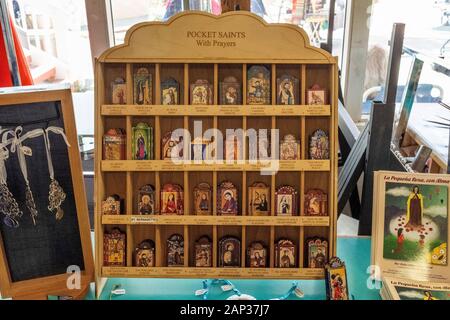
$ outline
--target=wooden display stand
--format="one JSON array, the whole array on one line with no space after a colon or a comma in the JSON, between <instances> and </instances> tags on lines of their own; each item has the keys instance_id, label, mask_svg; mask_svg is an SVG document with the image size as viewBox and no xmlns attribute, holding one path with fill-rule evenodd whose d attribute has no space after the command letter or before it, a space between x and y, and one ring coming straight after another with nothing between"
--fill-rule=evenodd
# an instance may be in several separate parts
<instances>
[{"instance_id":1,"label":"wooden display stand","mask_svg":"<svg viewBox=\"0 0 450 320\"><path fill-rule=\"evenodd\" d=\"M23 87L5 88L0 91L0 127L11 129L21 126L25 133L37 128L44 129L54 125L63 129L71 147L67 147L61 137L52 136L51 142L53 164L56 178L66 193L66 198L62 205L64 216L59 222L48 209L48 191L49 176L42 137L24 143L36 150L28 159L28 173L35 202L39 211L36 226L32 223L24 201L18 200L24 198L21 173L12 169L18 166L15 153L8 158L8 187L14 191L24 215L19 219L20 225L16 228L8 228L4 222L2 213L0 225L0 292L3 298L45 300L50 296L71 297L71 299L83 299L89 290L90 284L94 279L94 264L87 204L71 94L70 88L66 86L32 87ZM79 287L71 288L67 284L73 285L73 267L79 267Z\"/></svg>"},{"instance_id":2,"label":"wooden display stand","mask_svg":"<svg viewBox=\"0 0 450 320\"><path fill-rule=\"evenodd\" d=\"M284 24L268 24L255 15L245 12L232 12L217 16L196 12L187 12L175 16L165 23L141 23L131 28L127 33L124 44L107 50L96 62L96 257L99 295L107 277L199 278L298 279L323 279L324 270L305 268L305 239L316 236L328 239L330 244L329 256L333 256L336 250L337 120L338 75L336 59L324 51L310 46L306 33L296 26ZM161 138L165 132L179 128L192 129L194 120L203 120L203 129L267 128L280 129L280 138L289 133L301 137L301 161L280 161L280 171L274 175L261 175L261 165L246 164L174 164L170 161L161 160ZM156 202L159 206L161 186L167 183L177 183L184 188L184 216L147 215L137 215L136 193L138 188L147 183L154 185L156 190ZM133 101L133 69L143 64L153 72L153 105L112 105L110 84L117 76L126 79L126 101ZM255 64L263 64L269 67L272 77L272 105L246 105L247 68ZM127 234L127 267L107 267L103 266L103 232L119 225ZM150 123L154 129L155 160L132 161L131 136L132 127L140 122ZM264 182L271 187L271 217L249 216L247 212L247 187L258 180ZM125 128L127 133L127 161L102 161L102 135L111 128ZM225 180L231 180L239 190L240 216L218 216L215 207L218 184ZM296 188L299 194L300 216L282 217L274 215L275 189L286 183ZM224 234L241 238L242 268L218 268L218 241ZM284 74L295 75L300 81L300 105L277 106L276 78ZM297 247L297 269L274 268L275 241L283 236L292 239ZM316 188L325 190L329 196L327 217L304 217L304 192ZM243 106L220 105L218 97L219 82L228 75L236 77L242 84ZM213 188L213 212L211 216L193 216L193 189L199 182L208 182ZM317 128L329 131L331 160L308 160L309 138ZM152 239L156 245L156 268L133 268L133 249L144 239ZM264 241L268 247L270 269L246 268L246 250L250 243L257 240ZM184 267L166 267L166 240L173 232L184 235ZM189 105L190 84L197 79L207 79L214 87L213 105ZM201 235L209 235L213 244L213 268L195 268L194 243ZM168 106L161 105L161 80L171 76L180 83L180 105ZM125 201L125 215L101 215L101 202L110 194L119 194ZM306 91L316 84L327 90L329 105L314 106L306 104Z\"/></svg>"}]
</instances>

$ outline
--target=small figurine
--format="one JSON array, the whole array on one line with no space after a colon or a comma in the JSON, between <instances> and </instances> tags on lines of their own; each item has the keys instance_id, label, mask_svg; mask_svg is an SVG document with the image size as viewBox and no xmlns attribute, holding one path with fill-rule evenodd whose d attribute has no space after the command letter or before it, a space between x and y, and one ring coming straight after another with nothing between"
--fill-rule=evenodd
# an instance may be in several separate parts
<instances>
[{"instance_id":1,"label":"small figurine","mask_svg":"<svg viewBox=\"0 0 450 320\"><path fill-rule=\"evenodd\" d=\"M311 87L311 89L307 90L307 104L310 105L326 105L327 103L327 91L321 88L320 85L316 84Z\"/></svg>"},{"instance_id":2,"label":"small figurine","mask_svg":"<svg viewBox=\"0 0 450 320\"><path fill-rule=\"evenodd\" d=\"M328 205L327 194L323 191L319 189L313 189L308 191L305 195L305 201L304 210L305 210L304 214L307 216L328 216Z\"/></svg>"},{"instance_id":3,"label":"small figurine","mask_svg":"<svg viewBox=\"0 0 450 320\"><path fill-rule=\"evenodd\" d=\"M126 104L126 83L124 79L124 78L119 77L115 79L111 85L112 89L112 104L119 104L123 105Z\"/></svg>"},{"instance_id":4,"label":"small figurine","mask_svg":"<svg viewBox=\"0 0 450 320\"><path fill-rule=\"evenodd\" d=\"M296 268L296 246L291 240L287 239L281 239L276 242L275 247L275 267L280 268Z\"/></svg>"},{"instance_id":5,"label":"small figurine","mask_svg":"<svg viewBox=\"0 0 450 320\"><path fill-rule=\"evenodd\" d=\"M248 267L253 268L266 268L267 266L267 249L265 245L261 242L254 242L252 243L251 243L247 250L247 258L248 262L247 263Z\"/></svg>"},{"instance_id":6,"label":"small figurine","mask_svg":"<svg viewBox=\"0 0 450 320\"><path fill-rule=\"evenodd\" d=\"M174 184L165 184L161 190L161 207L160 205L162 215L183 215L184 213L183 189L180 185Z\"/></svg>"},{"instance_id":7,"label":"small figurine","mask_svg":"<svg viewBox=\"0 0 450 320\"><path fill-rule=\"evenodd\" d=\"M224 181L219 185L217 193L217 215L232 215L234 216L238 215L238 200L237 189L232 182L228 181Z\"/></svg>"},{"instance_id":8,"label":"small figurine","mask_svg":"<svg viewBox=\"0 0 450 320\"><path fill-rule=\"evenodd\" d=\"M199 215L211 215L212 213L212 190L211 186L207 183L199 183L194 189L194 210L195 210L194 214Z\"/></svg>"},{"instance_id":9,"label":"small figurine","mask_svg":"<svg viewBox=\"0 0 450 320\"><path fill-rule=\"evenodd\" d=\"M132 129L132 150L133 160L153 160L153 128L147 124L143 123L139 123L134 127Z\"/></svg>"},{"instance_id":10,"label":"small figurine","mask_svg":"<svg viewBox=\"0 0 450 320\"><path fill-rule=\"evenodd\" d=\"M143 241L135 248L135 258L134 265L137 267L154 267L155 265L155 244L152 240L148 239Z\"/></svg>"},{"instance_id":11,"label":"small figurine","mask_svg":"<svg viewBox=\"0 0 450 320\"><path fill-rule=\"evenodd\" d=\"M316 268L323 269L327 263L328 249L328 241L318 237L314 237L306 240L307 250L308 268Z\"/></svg>"},{"instance_id":12,"label":"small figurine","mask_svg":"<svg viewBox=\"0 0 450 320\"><path fill-rule=\"evenodd\" d=\"M265 184L266 183L261 182L257 182L253 184L248 188L249 199L249 203L248 210L249 215L261 216L265 216L270 215L270 207L271 209L270 200L270 187Z\"/></svg>"},{"instance_id":13,"label":"small figurine","mask_svg":"<svg viewBox=\"0 0 450 320\"><path fill-rule=\"evenodd\" d=\"M277 189L275 194L276 208L276 216L294 216L298 214L298 195L296 189L291 186L282 186Z\"/></svg>"},{"instance_id":14,"label":"small figurine","mask_svg":"<svg viewBox=\"0 0 450 320\"><path fill-rule=\"evenodd\" d=\"M277 79L278 94L277 97L277 105L292 105L299 104L299 99L297 91L299 87L299 80L292 76L284 75Z\"/></svg>"},{"instance_id":15,"label":"small figurine","mask_svg":"<svg viewBox=\"0 0 450 320\"><path fill-rule=\"evenodd\" d=\"M281 141L280 146L280 160L300 160L300 141L297 140L294 135L290 134L286 134Z\"/></svg>"},{"instance_id":16,"label":"small figurine","mask_svg":"<svg viewBox=\"0 0 450 320\"><path fill-rule=\"evenodd\" d=\"M109 129L103 137L103 160L126 160L126 135L125 130L120 128L114 129Z\"/></svg>"},{"instance_id":17,"label":"small figurine","mask_svg":"<svg viewBox=\"0 0 450 320\"><path fill-rule=\"evenodd\" d=\"M346 270L345 263L336 257L332 257L325 267L325 276L326 284L327 300L349 300L349 294L347 280L347 275Z\"/></svg>"},{"instance_id":18,"label":"small figurine","mask_svg":"<svg viewBox=\"0 0 450 320\"><path fill-rule=\"evenodd\" d=\"M309 151L310 159L315 160L327 160L330 158L329 145L329 139L327 134L323 130L319 129L314 132L310 138L310 142Z\"/></svg>"},{"instance_id":19,"label":"small figurine","mask_svg":"<svg viewBox=\"0 0 450 320\"><path fill-rule=\"evenodd\" d=\"M179 103L180 85L176 80L172 78L169 78L161 82L161 103L164 105L178 105Z\"/></svg>"},{"instance_id":20,"label":"small figurine","mask_svg":"<svg viewBox=\"0 0 450 320\"><path fill-rule=\"evenodd\" d=\"M227 76L220 84L220 100L222 105L239 105L242 103L241 94L241 85L236 78L232 76Z\"/></svg>"},{"instance_id":21,"label":"small figurine","mask_svg":"<svg viewBox=\"0 0 450 320\"><path fill-rule=\"evenodd\" d=\"M178 234L173 234L168 238L167 243L167 266L170 267L180 267L184 266L184 237Z\"/></svg>"},{"instance_id":22,"label":"small figurine","mask_svg":"<svg viewBox=\"0 0 450 320\"><path fill-rule=\"evenodd\" d=\"M126 266L126 233L122 232L119 228L113 228L110 233L105 232L104 237L104 241L103 245L104 251L104 266Z\"/></svg>"},{"instance_id":23,"label":"small figurine","mask_svg":"<svg viewBox=\"0 0 450 320\"><path fill-rule=\"evenodd\" d=\"M120 196L116 194L107 197L106 200L102 202L102 214L105 215L120 215L122 212L123 206L122 204L123 200L121 200Z\"/></svg>"},{"instance_id":24,"label":"small figurine","mask_svg":"<svg viewBox=\"0 0 450 320\"><path fill-rule=\"evenodd\" d=\"M152 215L156 213L155 202L155 189L152 185L148 184L139 188L138 197L138 211L139 215Z\"/></svg>"},{"instance_id":25,"label":"small figurine","mask_svg":"<svg viewBox=\"0 0 450 320\"><path fill-rule=\"evenodd\" d=\"M226 236L221 238L219 242L219 267L241 267L241 243L239 239L235 237L230 236Z\"/></svg>"},{"instance_id":26,"label":"small figurine","mask_svg":"<svg viewBox=\"0 0 450 320\"><path fill-rule=\"evenodd\" d=\"M213 95L211 86L207 80L198 80L193 84L191 84L191 97L190 95L191 101L191 105L209 105L213 104Z\"/></svg>"},{"instance_id":27,"label":"small figurine","mask_svg":"<svg viewBox=\"0 0 450 320\"><path fill-rule=\"evenodd\" d=\"M140 67L135 70L134 79L134 104L139 105L151 105L152 103L153 88L152 87L152 75L147 67Z\"/></svg>"},{"instance_id":28,"label":"small figurine","mask_svg":"<svg viewBox=\"0 0 450 320\"><path fill-rule=\"evenodd\" d=\"M250 105L267 105L271 104L271 80L270 71L264 66L253 66L248 69L247 75L247 103Z\"/></svg>"},{"instance_id":29,"label":"small figurine","mask_svg":"<svg viewBox=\"0 0 450 320\"><path fill-rule=\"evenodd\" d=\"M195 246L195 266L198 267L212 267L212 243L211 239L207 236L202 236L196 241Z\"/></svg>"}]
</instances>

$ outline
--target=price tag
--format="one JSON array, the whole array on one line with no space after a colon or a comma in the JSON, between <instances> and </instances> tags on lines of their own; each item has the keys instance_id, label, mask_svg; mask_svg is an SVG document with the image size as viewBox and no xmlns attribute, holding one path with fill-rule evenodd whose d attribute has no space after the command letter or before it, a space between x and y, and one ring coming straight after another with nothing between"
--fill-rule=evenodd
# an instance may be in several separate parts
<instances>
[{"instance_id":1,"label":"price tag","mask_svg":"<svg viewBox=\"0 0 450 320\"><path fill-rule=\"evenodd\" d=\"M112 294L117 295L124 295L126 294L126 290L124 289L115 289L117 290L113 290L112 293Z\"/></svg>"},{"instance_id":2,"label":"price tag","mask_svg":"<svg viewBox=\"0 0 450 320\"><path fill-rule=\"evenodd\" d=\"M298 287L294 290L294 294L299 298L303 298L304 296L304 295L303 291L299 288Z\"/></svg>"},{"instance_id":3,"label":"price tag","mask_svg":"<svg viewBox=\"0 0 450 320\"><path fill-rule=\"evenodd\" d=\"M222 291L226 292L229 291L233 290L233 286L231 285L225 285L221 286Z\"/></svg>"},{"instance_id":4,"label":"price tag","mask_svg":"<svg viewBox=\"0 0 450 320\"><path fill-rule=\"evenodd\" d=\"M195 293L196 296L200 296L203 295L209 291L206 289L198 289L200 290L196 290Z\"/></svg>"}]
</instances>

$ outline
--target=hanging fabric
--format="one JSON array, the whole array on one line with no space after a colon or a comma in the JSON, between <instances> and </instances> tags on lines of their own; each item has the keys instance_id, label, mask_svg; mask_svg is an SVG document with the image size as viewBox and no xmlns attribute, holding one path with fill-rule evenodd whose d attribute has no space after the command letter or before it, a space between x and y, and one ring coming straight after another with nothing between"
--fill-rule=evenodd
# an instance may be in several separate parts
<instances>
[{"instance_id":1,"label":"hanging fabric","mask_svg":"<svg viewBox=\"0 0 450 320\"><path fill-rule=\"evenodd\" d=\"M23 50L17 33L12 19L10 19L11 31L13 38L15 50L17 58L17 62L22 86L33 85L33 79L29 67L28 62L26 58ZM0 87L9 87L13 86L9 66L7 59L7 53L5 43L5 41L2 30L2 26L0 23Z\"/></svg>"}]
</instances>

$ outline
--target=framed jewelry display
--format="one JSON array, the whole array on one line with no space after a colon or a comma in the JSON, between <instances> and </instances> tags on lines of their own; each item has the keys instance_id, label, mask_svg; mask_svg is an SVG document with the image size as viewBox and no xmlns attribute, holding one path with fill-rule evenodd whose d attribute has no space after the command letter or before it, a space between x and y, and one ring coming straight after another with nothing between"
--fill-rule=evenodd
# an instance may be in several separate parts
<instances>
[{"instance_id":1,"label":"framed jewelry display","mask_svg":"<svg viewBox=\"0 0 450 320\"><path fill-rule=\"evenodd\" d=\"M109 161L96 154L96 198L103 199L115 193L125 199L125 213L118 216L96 214L98 239L113 226L123 226L128 236L127 252L132 253L141 240L150 239L155 242L155 267L136 268L129 256L126 267L105 266L99 259L97 295L102 290L103 279L111 277L266 279L293 279L312 280L325 278L323 269L309 268L306 262L306 240L313 237L328 239L328 256L335 255L337 168L338 72L336 59L326 52L312 46L305 32L296 26L272 24L249 12L232 12L217 16L206 13L190 11L178 14L163 22L147 22L131 27L122 45L108 49L96 61L96 152L100 152L101 138L110 128L123 128L126 132L125 159ZM127 101L133 101L133 73L144 65L152 75L153 97L152 105L112 105L110 84L117 77L125 78ZM153 128L154 158L138 162L133 158L132 129L140 123L146 123ZM149 216L139 215L136 202L137 191L146 183L154 186L157 215ZM324 190L328 198L326 215L305 216L305 197L307 190ZM169 269L167 239L176 233L184 238L184 265ZM218 35L245 34L245 38L226 38L236 46L199 46L194 36L205 32ZM249 248L252 243L264 243L267 257L258 269L249 267ZM317 84L326 91L327 104L307 105L307 90ZM204 253L196 252L196 241L206 235L211 241L211 267L199 267L207 265ZM239 240L239 252L234 242L226 248L220 241L224 237ZM253 266L261 259L255 246L252 256ZM97 204L96 213L101 212L101 207ZM259 181L266 186L253 185ZM277 239L289 241L278 244ZM282 158L271 159L281 153Z\"/></svg>"},{"instance_id":2,"label":"framed jewelry display","mask_svg":"<svg viewBox=\"0 0 450 320\"><path fill-rule=\"evenodd\" d=\"M63 86L52 86L45 90L29 87L24 90L19 88L3 89L0 95L0 134L2 135L0 168L4 165L5 170L0 177L0 197L2 201L0 205L0 292L3 298L10 297L20 299L47 299L48 295L70 296L74 299L82 298L94 276L94 266L86 195L85 191L70 88ZM67 287L67 269L75 265L79 267L81 289L70 290ZM50 251L58 251L56 255L49 255Z\"/></svg>"}]
</instances>

